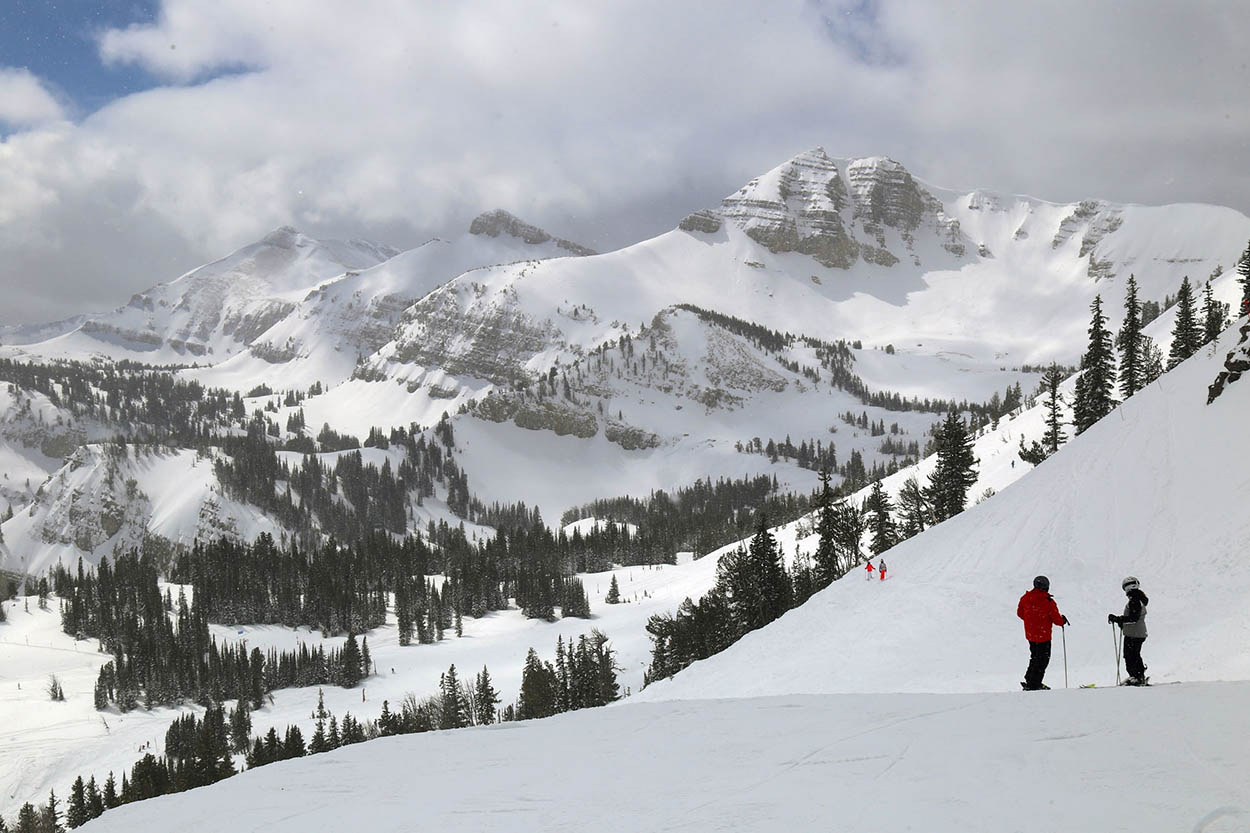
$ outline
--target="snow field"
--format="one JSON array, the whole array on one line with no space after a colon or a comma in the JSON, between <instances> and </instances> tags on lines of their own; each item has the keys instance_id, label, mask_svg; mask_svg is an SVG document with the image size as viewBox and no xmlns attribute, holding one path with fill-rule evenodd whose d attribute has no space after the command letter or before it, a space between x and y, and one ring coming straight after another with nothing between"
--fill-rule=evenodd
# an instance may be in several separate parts
<instances>
[{"instance_id":1,"label":"snow field","mask_svg":"<svg viewBox=\"0 0 1250 833\"><path fill-rule=\"evenodd\" d=\"M636 704L572 713L544 720L392 738L273 765L194 791L124 806L87 825L87 831L127 831L157 826L191 832L220 830L226 818L237 829L280 833L360 827L380 833L442 828L515 833L598 830L613 831L739 830L744 831L848 830L1075 831L1201 830L1214 833L1244 831L1250 799L1250 763L1242 744L1250 729L1250 683L1226 683L1163 688L1012 694L805 696Z\"/></svg>"}]
</instances>

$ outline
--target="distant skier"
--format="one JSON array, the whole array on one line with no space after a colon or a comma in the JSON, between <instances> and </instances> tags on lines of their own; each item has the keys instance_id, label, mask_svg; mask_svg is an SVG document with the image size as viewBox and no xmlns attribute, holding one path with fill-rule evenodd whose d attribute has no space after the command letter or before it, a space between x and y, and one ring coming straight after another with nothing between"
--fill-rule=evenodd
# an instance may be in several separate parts
<instances>
[{"instance_id":1,"label":"distant skier","mask_svg":"<svg viewBox=\"0 0 1250 833\"><path fill-rule=\"evenodd\" d=\"M1033 589L1023 594L1018 603L1017 616L1024 621L1025 634L1030 646L1030 662L1022 686L1023 690L1039 690L1048 689L1043 680L1051 655L1052 625L1067 626L1068 618L1061 614L1053 598L1049 593L1049 580L1045 575L1038 575L1033 581Z\"/></svg>"},{"instance_id":2,"label":"distant skier","mask_svg":"<svg viewBox=\"0 0 1250 833\"><path fill-rule=\"evenodd\" d=\"M866 580L871 580L874 569L874 566L870 560L866 565Z\"/></svg>"},{"instance_id":3,"label":"distant skier","mask_svg":"<svg viewBox=\"0 0 1250 833\"><path fill-rule=\"evenodd\" d=\"M1127 685L1144 685L1148 682L1145 675L1146 667L1141 656L1142 646L1147 636L1145 621L1149 599L1140 588L1138 578L1129 575L1122 581L1122 587L1128 598L1122 615L1108 614L1108 623L1120 625L1123 636L1123 653L1128 674Z\"/></svg>"},{"instance_id":4,"label":"distant skier","mask_svg":"<svg viewBox=\"0 0 1250 833\"><path fill-rule=\"evenodd\" d=\"M880 580L884 581L886 577L886 565L883 559L880 559L878 567L878 572Z\"/></svg>"}]
</instances>

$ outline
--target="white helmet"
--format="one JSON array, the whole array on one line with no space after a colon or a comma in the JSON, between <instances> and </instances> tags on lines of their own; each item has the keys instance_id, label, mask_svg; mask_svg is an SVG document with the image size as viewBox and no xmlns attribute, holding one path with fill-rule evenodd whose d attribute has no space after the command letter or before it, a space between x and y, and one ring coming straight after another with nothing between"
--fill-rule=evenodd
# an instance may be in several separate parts
<instances>
[{"instance_id":1,"label":"white helmet","mask_svg":"<svg viewBox=\"0 0 1250 833\"><path fill-rule=\"evenodd\" d=\"M1131 575L1124 578L1122 582L1122 589L1126 592L1137 589L1139 588L1140 584L1137 578Z\"/></svg>"}]
</instances>

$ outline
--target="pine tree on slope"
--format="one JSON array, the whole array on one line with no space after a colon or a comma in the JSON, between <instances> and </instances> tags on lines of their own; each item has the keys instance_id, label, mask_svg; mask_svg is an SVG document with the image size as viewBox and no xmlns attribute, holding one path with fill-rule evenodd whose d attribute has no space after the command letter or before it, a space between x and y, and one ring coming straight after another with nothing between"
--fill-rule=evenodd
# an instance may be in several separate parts
<instances>
[{"instance_id":1,"label":"pine tree on slope","mask_svg":"<svg viewBox=\"0 0 1250 833\"><path fill-rule=\"evenodd\" d=\"M865 506L871 514L870 528L872 532L871 547L874 555L878 555L894 546L898 539L895 523L891 515L894 507L889 497L884 491L881 481L876 480Z\"/></svg>"},{"instance_id":2,"label":"pine tree on slope","mask_svg":"<svg viewBox=\"0 0 1250 833\"><path fill-rule=\"evenodd\" d=\"M1202 344L1202 329L1197 320L1196 301L1187 275L1183 280L1176 298L1177 313L1172 333L1172 340L1167 367L1169 371L1199 350Z\"/></svg>"},{"instance_id":3,"label":"pine tree on slope","mask_svg":"<svg viewBox=\"0 0 1250 833\"><path fill-rule=\"evenodd\" d=\"M1237 263L1236 270L1241 276L1239 280L1243 288L1243 306L1246 301L1250 301L1250 244L1248 244L1246 249L1241 256Z\"/></svg>"},{"instance_id":4,"label":"pine tree on slope","mask_svg":"<svg viewBox=\"0 0 1250 833\"><path fill-rule=\"evenodd\" d=\"M935 437L936 443L937 465L930 477L926 493L935 522L943 521L963 511L966 504L968 490L977 479L975 468L978 462L972 451L972 442L965 423L956 412L951 412L937 429Z\"/></svg>"},{"instance_id":5,"label":"pine tree on slope","mask_svg":"<svg viewBox=\"0 0 1250 833\"><path fill-rule=\"evenodd\" d=\"M66 811L66 823L69 828L76 828L87 822L88 816L86 792L86 786L80 774L73 783Z\"/></svg>"},{"instance_id":6,"label":"pine tree on slope","mask_svg":"<svg viewBox=\"0 0 1250 833\"><path fill-rule=\"evenodd\" d=\"M497 718L497 706L500 701L498 693L494 688L487 668L484 664L482 671L476 675L474 689L475 693L474 704L476 711L474 718L476 724L481 725L494 723Z\"/></svg>"},{"instance_id":7,"label":"pine tree on slope","mask_svg":"<svg viewBox=\"0 0 1250 833\"><path fill-rule=\"evenodd\" d=\"M1063 423L1061 408L1064 399L1058 390L1063 380L1063 374L1054 362L1043 376L1042 384L1047 396L1047 415L1046 420L1047 430L1043 436L1042 443L1048 454L1054 454L1062 443L1067 439L1062 427Z\"/></svg>"},{"instance_id":8,"label":"pine tree on slope","mask_svg":"<svg viewBox=\"0 0 1250 833\"><path fill-rule=\"evenodd\" d=\"M1141 352L1141 308L1137 295L1137 286L1134 275L1131 275L1127 285L1124 307L1124 319L1116 337L1116 346L1120 351L1120 391L1123 398L1127 399L1144 386L1143 359Z\"/></svg>"},{"instance_id":9,"label":"pine tree on slope","mask_svg":"<svg viewBox=\"0 0 1250 833\"><path fill-rule=\"evenodd\" d=\"M831 475L828 468L822 468L820 474L820 489L817 499L817 522L818 544L814 557L817 586L823 588L841 576L836 539L836 520L834 508L834 497L830 484Z\"/></svg>"},{"instance_id":10,"label":"pine tree on slope","mask_svg":"<svg viewBox=\"0 0 1250 833\"><path fill-rule=\"evenodd\" d=\"M924 531L928 524L929 516L929 506L923 490L913 474L904 483L899 492L899 510L902 521L901 534L904 539L910 538Z\"/></svg>"},{"instance_id":11,"label":"pine tree on slope","mask_svg":"<svg viewBox=\"0 0 1250 833\"><path fill-rule=\"evenodd\" d=\"M1203 321L1203 344L1215 341L1227 325L1229 309L1228 304L1214 299L1211 279L1205 283L1202 315Z\"/></svg>"},{"instance_id":12,"label":"pine tree on slope","mask_svg":"<svg viewBox=\"0 0 1250 833\"><path fill-rule=\"evenodd\" d=\"M1107 320L1102 311L1101 297L1097 295L1091 305L1091 322L1088 330L1089 342L1087 350L1081 361L1081 375L1077 378L1074 402L1074 420L1075 430L1078 435L1109 413L1114 407L1113 395L1115 384L1115 361L1112 336L1105 326Z\"/></svg>"},{"instance_id":13,"label":"pine tree on slope","mask_svg":"<svg viewBox=\"0 0 1250 833\"><path fill-rule=\"evenodd\" d=\"M1141 342L1142 372L1144 386L1152 383L1162 375L1164 370L1162 351L1151 337L1143 333L1140 337Z\"/></svg>"}]
</instances>

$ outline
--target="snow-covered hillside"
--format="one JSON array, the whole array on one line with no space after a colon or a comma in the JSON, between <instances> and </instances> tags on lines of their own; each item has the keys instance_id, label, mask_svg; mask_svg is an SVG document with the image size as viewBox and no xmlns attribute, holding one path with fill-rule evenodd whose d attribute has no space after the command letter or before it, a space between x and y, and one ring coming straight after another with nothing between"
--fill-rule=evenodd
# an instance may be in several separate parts
<instances>
[{"instance_id":1,"label":"snow-covered hillside","mask_svg":"<svg viewBox=\"0 0 1250 833\"><path fill-rule=\"evenodd\" d=\"M814 829L837 823L850 829L1093 830L1191 829L1230 832L1242 829L1250 801L1250 767L1242 747L1250 725L1250 627L1244 614L1250 571L1240 554L1250 528L1244 418L1250 410L1250 388L1232 384L1213 405L1204 405L1206 385L1224 359L1213 351L1192 357L999 495L890 551L890 579L868 582L854 573L725 651L612 707L529 722L383 740L250 772L210 787L112 810L87 829L113 830L169 823L190 830L216 830L227 816L278 831L363 822L378 830L407 829L413 817L485 830L672 829L687 825L742 830ZM1120 577L1131 571L1152 598L1145 655L1154 682L1185 681L1178 686L1023 694L1015 689L1028 655L1013 605L1034 574L1047 573L1062 610L1071 618L1066 647L1071 683L1113 683L1116 665L1104 614L1121 608ZM713 566L712 558L653 572L675 585ZM1047 681L1063 686L1063 646L1056 644ZM393 789L399 770L410 778L412 790ZM444 658L461 662L460 642L452 641Z\"/></svg>"},{"instance_id":2,"label":"snow-covered hillside","mask_svg":"<svg viewBox=\"0 0 1250 833\"><path fill-rule=\"evenodd\" d=\"M80 557L89 567L132 548L145 548L156 554L224 535L250 541L264 531L277 537L282 529L255 508L225 496L213 468L213 458L188 450L161 450L146 446L91 445L80 446L36 491L31 502L2 526L8 555L0 559L0 567L37 576L58 563L72 568Z\"/></svg>"},{"instance_id":3,"label":"snow-covered hillside","mask_svg":"<svg viewBox=\"0 0 1250 833\"><path fill-rule=\"evenodd\" d=\"M1029 657L1014 605L1036 574L1047 574L1060 609L1073 623L1066 633L1070 682L1112 682L1115 666L1106 614L1123 608L1120 578L1136 574L1150 598L1149 637L1143 652L1153 680L1250 680L1250 623L1244 608L1250 589L1250 565L1242 556L1250 527L1250 480L1244 467L1250 451L1244 427L1250 410L1250 391L1232 386L1212 406L1205 405L1205 387L1221 365L1224 351L1206 351L1185 361L998 495L888 551L889 580L869 583L856 574L839 581L766 629L749 635L726 651L642 692L642 699L737 697L800 692L975 691L1012 689L1021 677ZM1057 644L1047 682L1062 685L1062 655Z\"/></svg>"}]
</instances>

